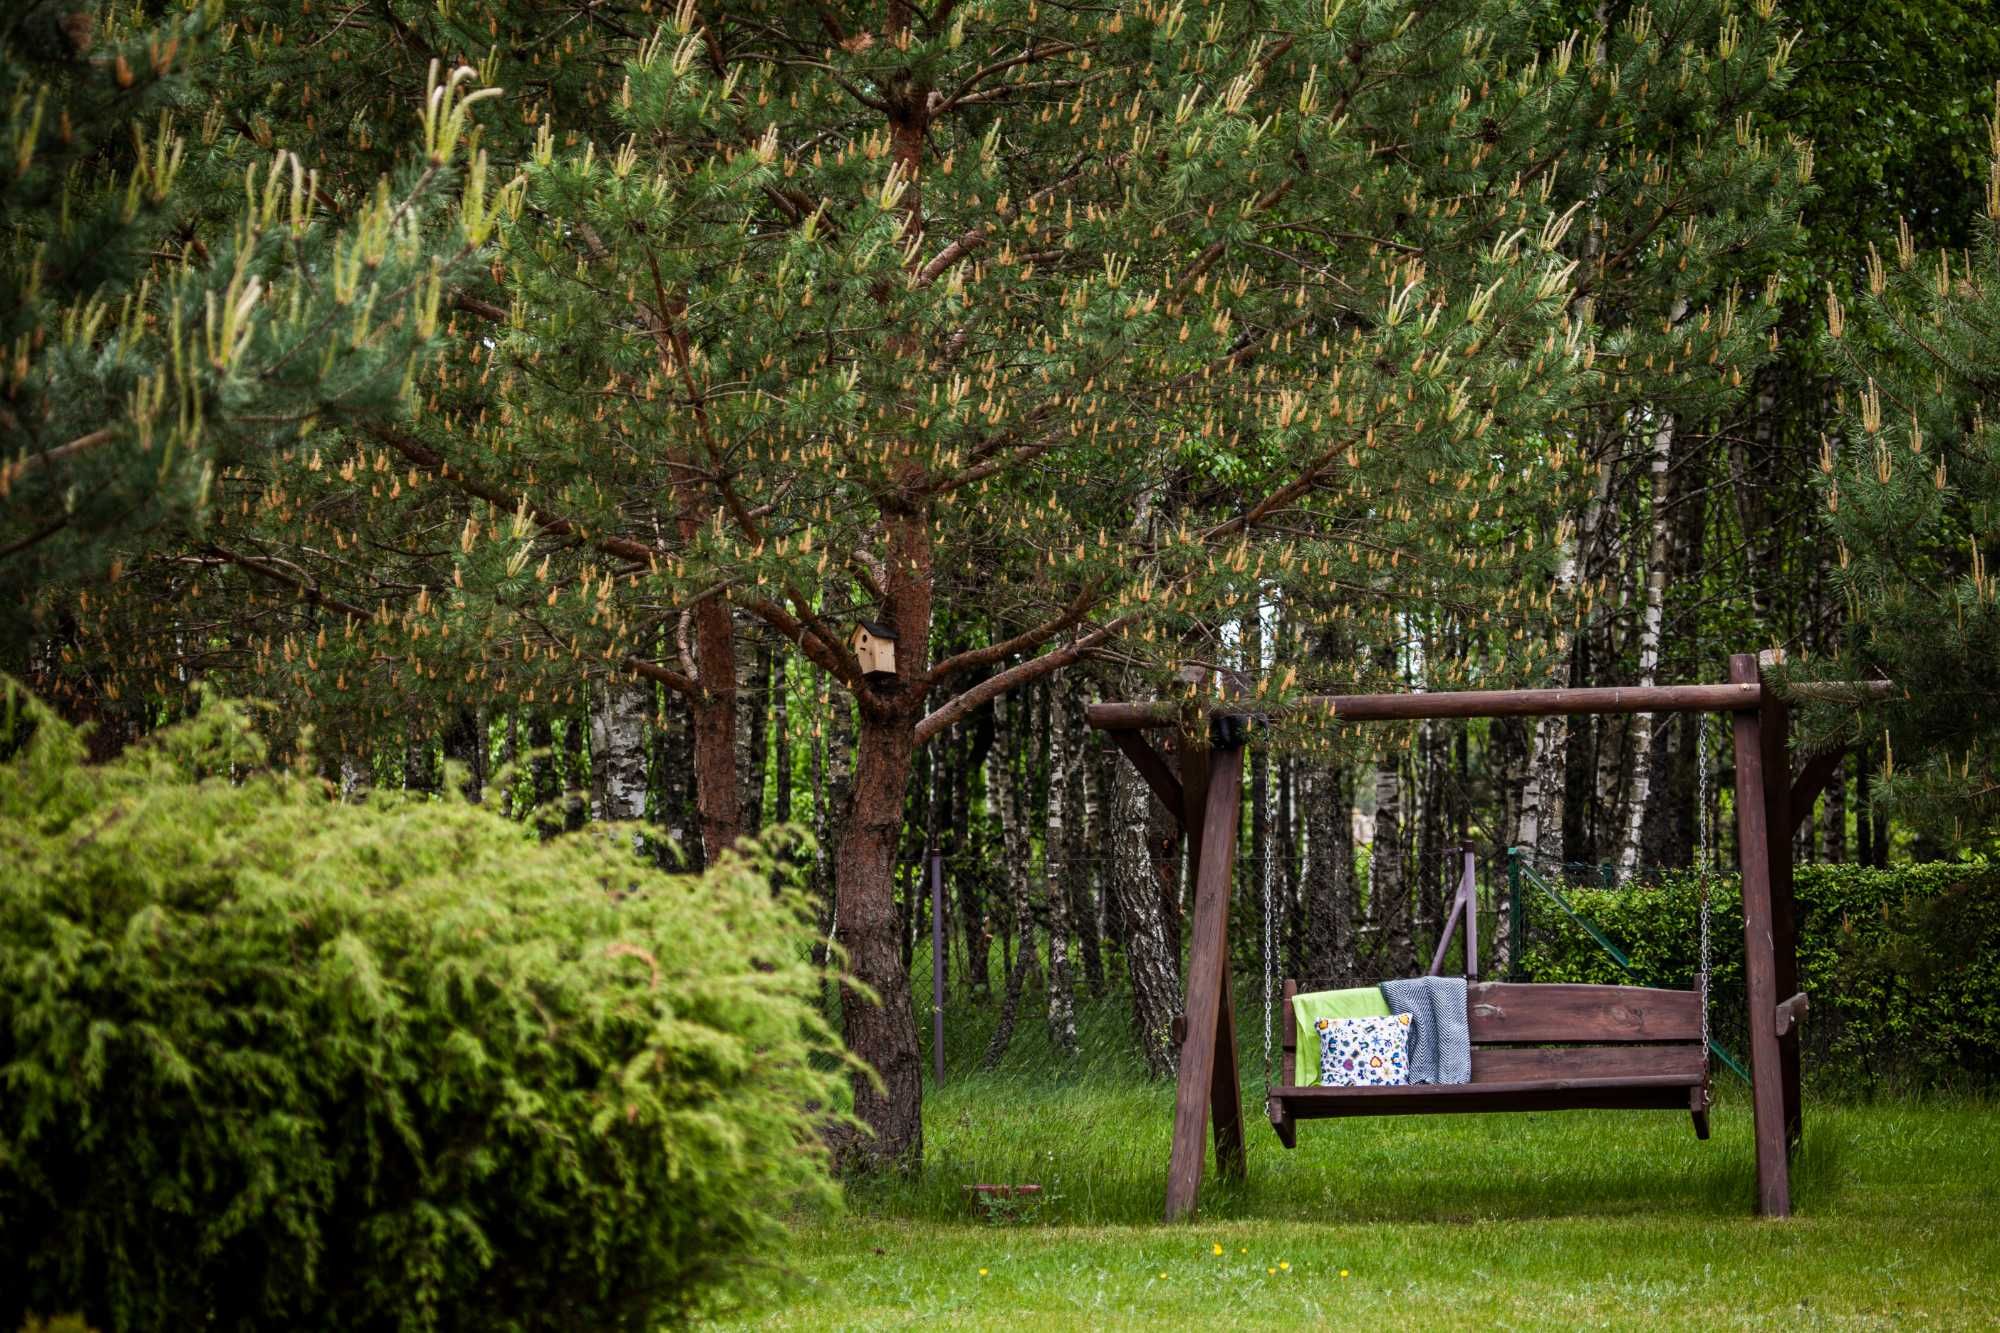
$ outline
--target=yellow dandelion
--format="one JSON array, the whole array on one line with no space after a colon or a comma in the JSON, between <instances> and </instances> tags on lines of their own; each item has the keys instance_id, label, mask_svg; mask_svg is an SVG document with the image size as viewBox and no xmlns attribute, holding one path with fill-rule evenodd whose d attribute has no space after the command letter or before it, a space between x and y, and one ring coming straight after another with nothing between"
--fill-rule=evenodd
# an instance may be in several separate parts
<instances>
[{"instance_id":1,"label":"yellow dandelion","mask_svg":"<svg viewBox=\"0 0 2000 1333\"><path fill-rule=\"evenodd\" d=\"M1350 1277L1349 1270L1343 1268L1340 1271L1339 1276L1344 1279Z\"/></svg>"},{"instance_id":2,"label":"yellow dandelion","mask_svg":"<svg viewBox=\"0 0 2000 1333\"><path fill-rule=\"evenodd\" d=\"M1239 1247L1239 1254L1247 1254L1247 1247Z\"/></svg>"},{"instance_id":3,"label":"yellow dandelion","mask_svg":"<svg viewBox=\"0 0 2000 1333\"><path fill-rule=\"evenodd\" d=\"M1279 1268L1288 1272L1291 1266L1288 1261L1280 1261Z\"/></svg>"},{"instance_id":4,"label":"yellow dandelion","mask_svg":"<svg viewBox=\"0 0 2000 1333\"><path fill-rule=\"evenodd\" d=\"M1163 1270L1158 1274L1159 1280L1164 1280L1168 1278L1168 1273Z\"/></svg>"},{"instance_id":5,"label":"yellow dandelion","mask_svg":"<svg viewBox=\"0 0 2000 1333\"><path fill-rule=\"evenodd\" d=\"M1212 1253L1217 1256L1224 1255L1224 1248L1218 1243L1212 1244Z\"/></svg>"},{"instance_id":6,"label":"yellow dandelion","mask_svg":"<svg viewBox=\"0 0 2000 1333\"><path fill-rule=\"evenodd\" d=\"M989 1269L983 1267L978 1270L979 1276L984 1277L989 1275Z\"/></svg>"},{"instance_id":7,"label":"yellow dandelion","mask_svg":"<svg viewBox=\"0 0 2000 1333\"><path fill-rule=\"evenodd\" d=\"M1267 1274L1271 1275L1275 1275L1278 1270L1274 1267L1267 1267Z\"/></svg>"}]
</instances>

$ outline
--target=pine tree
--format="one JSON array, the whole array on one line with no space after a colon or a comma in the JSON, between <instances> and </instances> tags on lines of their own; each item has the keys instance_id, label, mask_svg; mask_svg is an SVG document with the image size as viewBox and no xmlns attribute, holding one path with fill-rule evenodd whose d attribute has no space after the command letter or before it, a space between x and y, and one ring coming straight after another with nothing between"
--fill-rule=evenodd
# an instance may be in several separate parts
<instances>
[{"instance_id":1,"label":"pine tree","mask_svg":"<svg viewBox=\"0 0 2000 1333\"><path fill-rule=\"evenodd\" d=\"M486 160L471 141L472 73L433 73L428 95L407 107L407 126L422 125L421 144L337 214L326 208L316 161L230 125L221 52L239 32L213 3L156 23L132 8L74 9L39 3L10 20L0 52L0 101L12 150L0 168L0 336L11 350L0 370L0 606L17 645L62 612L88 624L122 594L116 586L150 551L261 565L288 598L320 602L317 586L290 567L203 542L222 506L287 509L283 494L241 485L240 468L278 454L315 469L338 432L407 414L415 375L437 349L443 288L486 244L507 195L489 184ZM73 605L57 595L78 579L87 586Z\"/></svg>"},{"instance_id":2,"label":"pine tree","mask_svg":"<svg viewBox=\"0 0 2000 1333\"><path fill-rule=\"evenodd\" d=\"M2000 699L1992 664L2000 655L2000 594L1988 564L2000 540L2000 410L1992 368L2000 355L2000 88L1996 88L1996 115L1989 123L1990 174L1983 213L1971 244L1960 250L1922 251L1906 225L1884 253L1871 248L1864 289L1848 301L1828 287L1825 350L1844 376L1846 416L1825 439L1820 465L1828 522L1838 545L1838 580L1849 612L1846 651L1837 663L1795 664L1797 677L1820 680L1883 676L1895 683L1894 698L1859 720L1848 705L1859 701L1828 685L1799 686L1806 699L1836 705L1809 713L1817 744L1867 740L1881 728L1885 795L1916 823L1961 837L2000 816Z\"/></svg>"}]
</instances>

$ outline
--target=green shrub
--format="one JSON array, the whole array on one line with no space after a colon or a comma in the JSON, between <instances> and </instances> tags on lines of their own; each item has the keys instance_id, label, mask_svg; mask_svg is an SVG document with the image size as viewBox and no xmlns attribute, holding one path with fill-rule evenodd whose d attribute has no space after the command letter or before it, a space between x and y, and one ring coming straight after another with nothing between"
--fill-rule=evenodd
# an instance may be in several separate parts
<instances>
[{"instance_id":1,"label":"green shrub","mask_svg":"<svg viewBox=\"0 0 2000 1333\"><path fill-rule=\"evenodd\" d=\"M843 1102L846 1065L813 1003L821 979L807 963L809 926L796 893L772 890L763 852L695 877L660 873L632 856L629 828L538 842L518 825L473 805L382 796L343 806L306 774L271 773L242 711L219 702L105 767L84 767L78 736L8 686L29 732L0 772L0 1328L17 1328L29 1312L75 1311L102 1328L656 1328L746 1296L772 1272L786 1210L832 1195L817 1132Z\"/></svg>"},{"instance_id":2,"label":"green shrub","mask_svg":"<svg viewBox=\"0 0 2000 1333\"><path fill-rule=\"evenodd\" d=\"M1804 864L1795 871L1801 986L1810 996L1811 1012L1802 1030L1804 1067L1820 1091L1988 1088L2000 1079L2000 867L1938 863L1879 870L1844 865ZM1636 972L1629 978L1543 896L1523 884L1531 944L1520 960L1524 980L1618 982L1677 987L1690 986L1698 956L1698 896L1694 877L1679 873L1649 887L1565 889L1573 906L1630 955ZM1714 1027L1718 1038L1747 1060L1740 880L1733 876L1715 880L1712 923Z\"/></svg>"}]
</instances>

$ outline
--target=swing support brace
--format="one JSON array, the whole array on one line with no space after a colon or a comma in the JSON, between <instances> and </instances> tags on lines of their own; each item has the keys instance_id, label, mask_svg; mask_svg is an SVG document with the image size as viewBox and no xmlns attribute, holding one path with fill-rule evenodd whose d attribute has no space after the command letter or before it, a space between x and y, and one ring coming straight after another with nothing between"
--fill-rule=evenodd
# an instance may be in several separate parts
<instances>
[{"instance_id":1,"label":"swing support brace","mask_svg":"<svg viewBox=\"0 0 2000 1333\"><path fill-rule=\"evenodd\" d=\"M1790 835L1834 771L1838 757L1818 756L1793 780L1789 756L1789 712L1784 702L1763 685L1758 655L1732 656L1728 684L1634 688L1522 690L1342 696L1303 702L1338 721L1627 713L1726 712L1732 717L1736 772L1736 806L1743 887L1746 979L1751 1014L1779 1014L1779 1021L1750 1024L1759 1214L1790 1216L1789 1153L1802 1137L1797 1020L1806 1012L1798 981ZM1242 711L1221 704L1207 717L1185 705L1102 703L1087 708L1089 725L1108 733L1183 827L1192 872L1194 901L1172 1148L1164 1206L1167 1221L1189 1218L1196 1210L1210 1131L1219 1171L1241 1179L1246 1163L1227 935L1229 898L1241 813L1245 721ZM1146 740L1144 731L1177 727L1178 764L1172 764ZM1851 687L1857 695L1884 695L1888 683L1870 682Z\"/></svg>"}]
</instances>

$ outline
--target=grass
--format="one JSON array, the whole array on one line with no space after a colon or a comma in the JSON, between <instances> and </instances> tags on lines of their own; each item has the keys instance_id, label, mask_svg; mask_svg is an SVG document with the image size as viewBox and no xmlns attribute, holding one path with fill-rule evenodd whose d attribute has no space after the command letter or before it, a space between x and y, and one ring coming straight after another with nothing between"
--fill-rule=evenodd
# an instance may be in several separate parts
<instances>
[{"instance_id":1,"label":"grass","mask_svg":"<svg viewBox=\"0 0 2000 1333\"><path fill-rule=\"evenodd\" d=\"M1283 1151L1261 1117L1261 1011L1239 1005L1251 1158L1247 1182L1206 1181L1199 1220L1183 1226L1159 1223L1173 1090L1139 1077L1116 1004L1086 1006L1080 1055L1067 1065L1051 1058L1037 1007L1025 1007L1017 1047L996 1072L975 1072L991 1012L961 1014L948 1051L955 1074L926 1098L926 1167L913 1176L855 1183L842 1216L802 1219L792 1257L799 1280L782 1307L758 1314L758 1326L795 1329L1261 1327L1993 1327L2000 1291L2000 1108L1977 1100L1845 1104L1809 1097L1806 1145L1794 1165L1795 1219L1777 1224L1752 1218L1753 1159L1748 1095L1724 1085L1710 1142L1695 1141L1685 1114L1664 1112L1398 1118L1305 1124L1297 1152ZM1045 1193L1009 1215L980 1221L967 1209L962 1184L1038 1182Z\"/></svg>"}]
</instances>

